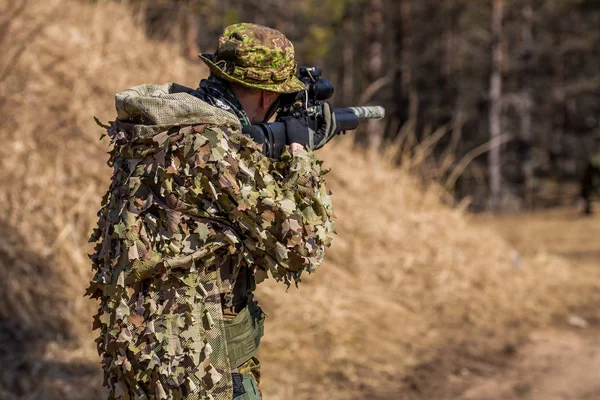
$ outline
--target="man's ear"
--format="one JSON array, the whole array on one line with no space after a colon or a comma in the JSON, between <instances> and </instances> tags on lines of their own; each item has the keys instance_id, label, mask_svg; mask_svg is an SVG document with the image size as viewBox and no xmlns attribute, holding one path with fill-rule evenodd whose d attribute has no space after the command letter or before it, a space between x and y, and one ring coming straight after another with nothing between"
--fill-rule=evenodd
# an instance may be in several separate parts
<instances>
[{"instance_id":1,"label":"man's ear","mask_svg":"<svg viewBox=\"0 0 600 400\"><path fill-rule=\"evenodd\" d=\"M263 91L261 93L260 104L262 109L266 110L270 109L273 103L274 104L277 99L279 95L278 93Z\"/></svg>"}]
</instances>

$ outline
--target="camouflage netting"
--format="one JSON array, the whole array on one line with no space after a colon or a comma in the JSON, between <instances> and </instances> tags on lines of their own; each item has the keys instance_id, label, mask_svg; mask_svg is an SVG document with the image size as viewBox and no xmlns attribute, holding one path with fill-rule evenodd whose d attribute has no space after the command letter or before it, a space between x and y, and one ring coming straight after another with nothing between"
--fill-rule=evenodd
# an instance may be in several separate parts
<instances>
[{"instance_id":1,"label":"camouflage netting","mask_svg":"<svg viewBox=\"0 0 600 400\"><path fill-rule=\"evenodd\" d=\"M98 244L92 257L95 274L87 293L101 301L93 326L101 332L97 341L112 398L169 399L207 399L230 400L232 396L231 379L227 345L224 338L223 305L231 302L233 285L240 269L251 268L258 283L269 275L288 284L299 281L302 271L312 272L320 264L334 228L331 221L332 205L324 184L321 163L312 153L298 152L293 155L287 152L277 161L262 156L261 147L239 133L240 125L236 117L187 94L192 90L172 83L164 86L143 85L118 94L116 98L118 118L106 131L114 146L108 164L114 167L112 185L103 200L98 226L90 239Z\"/></svg>"}]
</instances>

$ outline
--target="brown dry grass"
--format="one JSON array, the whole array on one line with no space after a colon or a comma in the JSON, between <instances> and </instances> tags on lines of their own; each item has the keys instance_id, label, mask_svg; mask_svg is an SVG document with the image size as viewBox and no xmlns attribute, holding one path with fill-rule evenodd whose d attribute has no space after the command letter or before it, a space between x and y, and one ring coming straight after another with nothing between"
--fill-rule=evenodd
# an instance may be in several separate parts
<instances>
[{"instance_id":1,"label":"brown dry grass","mask_svg":"<svg viewBox=\"0 0 600 400\"><path fill-rule=\"evenodd\" d=\"M425 192L404 170L396 170L373 155L356 152L345 139L322 153L332 171L329 178L334 195L339 233L324 265L296 291L268 282L257 292L269 317L261 355L265 373L264 392L267 399L409 398L429 395L421 383L434 373L421 372L438 364L451 366L453 357L480 357L517 342L527 327L544 325L580 299L571 295L569 305L561 301L556 293L572 293L568 266L562 259L540 252L519 264L511 247L488 228L471 226L460 211L444 206L434 185ZM95 213L111 172L105 164L105 144L97 140L101 130L92 122L93 114L105 121L113 117L112 94L139 83L176 81L193 87L205 70L177 56L178 48L146 40L125 6L102 2L93 5L64 0L29 3L19 12L19 2L1 1L0 29L7 29L1 39L0 84L1 138L0 155L0 330L0 398L88 399L102 397L101 378L90 327L93 304L82 297L90 275L87 238L96 220Z\"/></svg>"}]
</instances>

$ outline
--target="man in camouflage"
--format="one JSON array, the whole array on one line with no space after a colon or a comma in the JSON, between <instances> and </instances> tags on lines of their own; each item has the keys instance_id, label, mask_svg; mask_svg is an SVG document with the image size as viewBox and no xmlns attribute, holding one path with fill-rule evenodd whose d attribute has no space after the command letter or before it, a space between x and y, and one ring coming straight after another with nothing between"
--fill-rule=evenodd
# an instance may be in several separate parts
<instances>
[{"instance_id":1,"label":"man in camouflage","mask_svg":"<svg viewBox=\"0 0 600 400\"><path fill-rule=\"evenodd\" d=\"M589 215L593 214L592 205L592 198L594 194L600 195L600 132L594 137L595 145L595 152L589 157L581 184L581 195L584 200L584 214Z\"/></svg>"},{"instance_id":2,"label":"man in camouflage","mask_svg":"<svg viewBox=\"0 0 600 400\"><path fill-rule=\"evenodd\" d=\"M315 141L303 123L286 133L286 147L278 159L265 157L262 146L241 133L245 125L265 121L276 107L278 96L306 89L296 77L293 45L280 32L254 24L238 24L226 28L219 40L217 53L200 55L212 73L195 91L177 84L137 86L116 95L117 118L106 130L112 144L109 163L114 170L111 185L102 202L98 225L90 240L97 243L92 258L95 274L87 293L100 301L93 328L101 330L97 342L110 399L258 399L259 363L255 356L262 332L264 315L251 295L257 285L269 275L288 284L298 281L303 271L312 272L321 262L334 230L331 220L332 205L323 180L324 171L308 144ZM329 126L323 127L325 137L333 131Z\"/></svg>"}]
</instances>

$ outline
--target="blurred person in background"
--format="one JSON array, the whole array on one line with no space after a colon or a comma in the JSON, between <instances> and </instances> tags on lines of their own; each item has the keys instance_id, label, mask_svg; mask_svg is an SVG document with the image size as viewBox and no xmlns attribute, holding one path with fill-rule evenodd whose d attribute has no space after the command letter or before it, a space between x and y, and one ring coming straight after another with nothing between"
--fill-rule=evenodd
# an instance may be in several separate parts
<instances>
[{"instance_id":1,"label":"blurred person in background","mask_svg":"<svg viewBox=\"0 0 600 400\"><path fill-rule=\"evenodd\" d=\"M581 195L584 201L584 209L583 211L585 215L589 215L593 214L592 203L592 199L593 195L600 196L600 132L598 132L594 139L594 151L590 156L587 163L581 184Z\"/></svg>"},{"instance_id":2,"label":"blurred person in background","mask_svg":"<svg viewBox=\"0 0 600 400\"><path fill-rule=\"evenodd\" d=\"M112 182L99 213L99 223L90 240L97 243L92 258L95 274L87 293L101 303L93 327L101 330L97 342L111 399L180 399L245 400L259 399L260 367L255 355L263 332L264 314L253 297L254 289L268 274L288 285L299 282L302 271L313 272L321 262L334 230L331 220L332 207L319 161L308 147L315 135L300 118L286 120L286 139L278 159L264 156L265 147L242 133L249 125L265 121L277 110L279 98L307 89L297 77L293 44L279 31L253 24L237 24L226 28L219 40L217 53L200 55L212 73L196 90L175 84L138 86L115 95L118 118L105 128L113 146L109 163L114 169ZM334 128L326 124L317 130L322 138L333 134Z\"/></svg>"}]
</instances>

